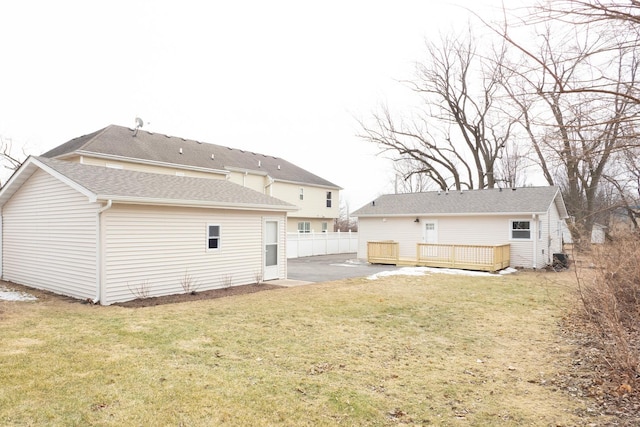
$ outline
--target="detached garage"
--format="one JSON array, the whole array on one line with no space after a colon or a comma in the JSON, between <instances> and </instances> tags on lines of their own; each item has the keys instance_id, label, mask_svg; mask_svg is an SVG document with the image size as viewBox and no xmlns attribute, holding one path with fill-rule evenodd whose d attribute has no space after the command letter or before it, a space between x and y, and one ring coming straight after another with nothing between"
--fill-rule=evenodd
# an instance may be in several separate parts
<instances>
[{"instance_id":1,"label":"detached garage","mask_svg":"<svg viewBox=\"0 0 640 427\"><path fill-rule=\"evenodd\" d=\"M259 281L286 278L286 215L298 208L283 201L224 180L187 177L108 168L30 156L0 191L1 227L1 278L8 281L106 305L146 296L152 297L187 292L189 287L204 290L255 283Z\"/></svg>"}]
</instances>

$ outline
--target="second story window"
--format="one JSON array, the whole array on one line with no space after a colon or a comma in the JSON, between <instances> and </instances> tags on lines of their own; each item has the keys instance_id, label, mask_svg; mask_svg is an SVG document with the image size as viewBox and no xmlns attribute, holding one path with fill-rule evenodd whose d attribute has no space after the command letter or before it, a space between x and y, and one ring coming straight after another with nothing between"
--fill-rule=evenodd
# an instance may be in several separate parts
<instances>
[{"instance_id":1,"label":"second story window","mask_svg":"<svg viewBox=\"0 0 640 427\"><path fill-rule=\"evenodd\" d=\"M331 208L332 206L332 191L331 193L330 191L326 193L326 206L327 208Z\"/></svg>"},{"instance_id":2,"label":"second story window","mask_svg":"<svg viewBox=\"0 0 640 427\"><path fill-rule=\"evenodd\" d=\"M300 188L299 197L300 200L304 200L304 188Z\"/></svg>"}]
</instances>

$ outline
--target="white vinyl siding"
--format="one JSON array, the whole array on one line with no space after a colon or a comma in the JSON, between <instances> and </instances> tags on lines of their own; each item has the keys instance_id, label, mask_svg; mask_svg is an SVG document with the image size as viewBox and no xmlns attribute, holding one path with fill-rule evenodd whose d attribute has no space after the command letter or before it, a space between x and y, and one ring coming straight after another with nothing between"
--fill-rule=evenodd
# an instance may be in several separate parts
<instances>
[{"instance_id":1,"label":"white vinyl siding","mask_svg":"<svg viewBox=\"0 0 640 427\"><path fill-rule=\"evenodd\" d=\"M65 184L43 171L36 171L11 198L3 208L3 279L28 286L82 299L96 297L96 232L98 204L90 203L87 198Z\"/></svg>"},{"instance_id":2,"label":"white vinyl siding","mask_svg":"<svg viewBox=\"0 0 640 427\"><path fill-rule=\"evenodd\" d=\"M123 205L115 205L103 214L104 255L105 271L104 285L105 293L105 304L137 298L132 291L144 285L148 287L151 297L185 292L180 283L187 271L200 291L218 288L255 283L263 270L263 215L259 212ZM278 257L282 278L286 275L285 214L279 217L280 242ZM205 243L207 225L220 225L221 243L219 250L208 250Z\"/></svg>"}]
</instances>

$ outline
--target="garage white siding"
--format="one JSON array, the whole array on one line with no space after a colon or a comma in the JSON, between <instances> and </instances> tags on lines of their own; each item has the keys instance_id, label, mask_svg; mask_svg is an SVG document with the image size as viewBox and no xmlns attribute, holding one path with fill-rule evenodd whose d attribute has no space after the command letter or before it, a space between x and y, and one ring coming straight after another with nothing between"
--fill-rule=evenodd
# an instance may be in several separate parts
<instances>
[{"instance_id":1,"label":"garage white siding","mask_svg":"<svg viewBox=\"0 0 640 427\"><path fill-rule=\"evenodd\" d=\"M416 243L422 240L422 231L421 224L412 222L414 220L406 217L398 218L370 218L364 217L359 219L358 226L358 245L357 256L361 259L367 259L367 242L372 241L382 241L389 240L399 242L400 257L405 258L416 258Z\"/></svg>"},{"instance_id":2,"label":"garage white siding","mask_svg":"<svg viewBox=\"0 0 640 427\"><path fill-rule=\"evenodd\" d=\"M32 287L78 298L94 298L96 294L96 248L97 204L89 202L87 198L67 185L45 172L37 170L7 202L2 210L3 230L3 279Z\"/></svg>"},{"instance_id":3,"label":"garage white siding","mask_svg":"<svg viewBox=\"0 0 640 427\"><path fill-rule=\"evenodd\" d=\"M415 222L416 217L369 218L365 217L359 219L358 233L359 237L357 258L367 259L367 241L388 240L399 242L400 258L416 259L416 244L424 241L424 224L431 221L436 223L437 244L497 245L510 244L510 257L512 266L529 268L533 266L533 240L511 240L510 235L511 220L533 221L532 217L512 216L484 216L418 216L419 222ZM543 231L543 238L537 242L537 252L539 256L536 265L540 268L546 265L545 259L547 250L548 234ZM531 232L538 239L537 228ZM544 248L546 254L541 254Z\"/></svg>"},{"instance_id":4,"label":"garage white siding","mask_svg":"<svg viewBox=\"0 0 640 427\"><path fill-rule=\"evenodd\" d=\"M102 232L104 271L102 304L135 299L144 287L148 292L148 296L160 296L185 292L181 284L187 274L200 291L210 289L256 283L263 271L263 217L277 218L279 223L279 241L278 260L282 278L286 277L285 216L258 212L187 208L125 205L115 205L103 213ZM210 250L207 246L207 225L220 225L220 249Z\"/></svg>"}]
</instances>

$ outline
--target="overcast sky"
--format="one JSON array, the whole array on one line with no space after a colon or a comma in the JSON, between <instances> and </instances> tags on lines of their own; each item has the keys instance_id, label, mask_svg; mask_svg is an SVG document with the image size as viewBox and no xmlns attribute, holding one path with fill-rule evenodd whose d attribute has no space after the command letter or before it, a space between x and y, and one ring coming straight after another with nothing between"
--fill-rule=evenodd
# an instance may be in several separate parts
<instances>
[{"instance_id":1,"label":"overcast sky","mask_svg":"<svg viewBox=\"0 0 640 427\"><path fill-rule=\"evenodd\" d=\"M0 0L0 137L13 143L13 155L38 155L77 136L87 134L111 124L133 127L136 116L143 118L146 130L282 157L344 188L340 195L353 211L383 193L393 192L391 165L377 155L377 148L358 138L358 119L367 119L380 104L402 107L410 93L398 80L412 78L415 62L424 60L424 41L472 19L460 5L485 13L487 4L501 5L499 0L426 0L230 1L66 1ZM0 177L3 183L11 172L4 171Z\"/></svg>"}]
</instances>

